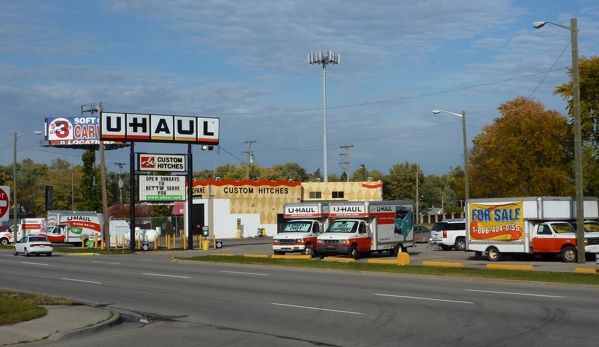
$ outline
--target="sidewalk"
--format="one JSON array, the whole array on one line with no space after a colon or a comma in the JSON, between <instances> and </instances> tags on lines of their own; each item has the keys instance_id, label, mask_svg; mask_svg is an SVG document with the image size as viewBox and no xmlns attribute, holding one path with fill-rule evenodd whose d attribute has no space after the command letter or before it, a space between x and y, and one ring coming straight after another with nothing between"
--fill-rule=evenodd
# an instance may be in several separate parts
<instances>
[{"instance_id":1,"label":"sidewalk","mask_svg":"<svg viewBox=\"0 0 599 347\"><path fill-rule=\"evenodd\" d=\"M120 323L120 315L101 308L84 305L55 305L50 306L44 306L48 311L47 316L29 321L20 323L10 326L0 326L0 346L29 342L47 339L51 341L55 341L79 335L88 334L105 327L114 325Z\"/></svg>"}]
</instances>

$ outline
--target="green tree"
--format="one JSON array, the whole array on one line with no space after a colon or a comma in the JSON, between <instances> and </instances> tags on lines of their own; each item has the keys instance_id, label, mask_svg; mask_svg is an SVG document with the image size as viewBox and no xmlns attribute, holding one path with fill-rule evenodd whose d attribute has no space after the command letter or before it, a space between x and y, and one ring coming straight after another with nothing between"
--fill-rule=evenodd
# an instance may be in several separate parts
<instances>
[{"instance_id":1,"label":"green tree","mask_svg":"<svg viewBox=\"0 0 599 347\"><path fill-rule=\"evenodd\" d=\"M518 97L497 107L502 116L495 119L493 124L485 126L481 134L476 137L470 156L470 183L471 197L499 197L545 195L568 195L573 193L573 187L568 178L571 163L568 159L568 127L566 117L555 111L547 111L541 103L525 97Z\"/></svg>"},{"instance_id":2,"label":"green tree","mask_svg":"<svg viewBox=\"0 0 599 347\"><path fill-rule=\"evenodd\" d=\"M416 194L416 183L418 179L418 185L420 186L424 180L424 176L418 164L411 164L407 162L400 164L395 164L390 170L390 175L383 177L383 196L384 200L410 200L415 202Z\"/></svg>"}]
</instances>

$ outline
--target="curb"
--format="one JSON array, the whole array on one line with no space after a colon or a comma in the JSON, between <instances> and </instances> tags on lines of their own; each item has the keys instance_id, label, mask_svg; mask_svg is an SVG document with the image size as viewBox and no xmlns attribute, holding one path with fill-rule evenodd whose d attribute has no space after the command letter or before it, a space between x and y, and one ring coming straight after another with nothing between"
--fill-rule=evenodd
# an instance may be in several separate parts
<instances>
[{"instance_id":1,"label":"curb","mask_svg":"<svg viewBox=\"0 0 599 347\"><path fill-rule=\"evenodd\" d=\"M496 269L517 270L526 270L530 271L534 270L534 266L532 265L506 265L492 264L488 264L487 263L486 268L491 269Z\"/></svg>"},{"instance_id":2,"label":"curb","mask_svg":"<svg viewBox=\"0 0 599 347\"><path fill-rule=\"evenodd\" d=\"M464 263L446 262L427 261L423 261L422 264L423 265L428 266L447 267L464 267L465 265Z\"/></svg>"},{"instance_id":3,"label":"curb","mask_svg":"<svg viewBox=\"0 0 599 347\"><path fill-rule=\"evenodd\" d=\"M91 334L116 325L122 323L122 318L119 313L111 311L114 314L110 318L106 320L88 327L84 327L79 329L75 329L70 331L56 333L49 336L47 340L52 341L57 341L66 339L74 337L79 337Z\"/></svg>"}]
</instances>

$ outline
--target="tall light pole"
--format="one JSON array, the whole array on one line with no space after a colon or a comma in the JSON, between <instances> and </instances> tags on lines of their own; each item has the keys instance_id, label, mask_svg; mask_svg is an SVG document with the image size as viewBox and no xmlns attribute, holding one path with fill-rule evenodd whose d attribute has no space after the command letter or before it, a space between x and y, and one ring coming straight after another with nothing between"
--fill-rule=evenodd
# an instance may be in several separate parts
<instances>
[{"instance_id":1,"label":"tall light pole","mask_svg":"<svg viewBox=\"0 0 599 347\"><path fill-rule=\"evenodd\" d=\"M31 131L26 133L20 134L14 133L14 149L13 172L13 229L13 243L17 243L18 232L18 228L17 221L18 217L17 198L17 138L25 135L33 133L39 135L43 132L39 131Z\"/></svg>"},{"instance_id":2,"label":"tall light pole","mask_svg":"<svg viewBox=\"0 0 599 347\"><path fill-rule=\"evenodd\" d=\"M323 98L324 120L324 133L323 137L324 155L324 182L328 182L328 173L327 169L328 165L327 154L327 118L326 95L326 65L331 64L335 65L340 63L340 55L332 51L328 51L328 53L325 57L321 51L314 53L308 53L307 59L309 64L321 64L323 68Z\"/></svg>"},{"instance_id":3,"label":"tall light pole","mask_svg":"<svg viewBox=\"0 0 599 347\"><path fill-rule=\"evenodd\" d=\"M547 21L533 22L532 24L535 29L540 29L546 24L552 24L570 30L571 34L572 66L573 105L574 129L574 143L575 165L576 214L577 236L577 263L586 263L584 245L584 209L582 153L581 127L580 108L579 64L578 49L578 39L577 18L572 18L570 27Z\"/></svg>"},{"instance_id":4,"label":"tall light pole","mask_svg":"<svg viewBox=\"0 0 599 347\"><path fill-rule=\"evenodd\" d=\"M432 110L433 114L438 114L442 112L457 116L462 118L463 141L464 153L464 163L465 185L465 200L469 200L469 185L468 154L467 145L466 126L465 111L462 111L462 115L444 110Z\"/></svg>"}]
</instances>

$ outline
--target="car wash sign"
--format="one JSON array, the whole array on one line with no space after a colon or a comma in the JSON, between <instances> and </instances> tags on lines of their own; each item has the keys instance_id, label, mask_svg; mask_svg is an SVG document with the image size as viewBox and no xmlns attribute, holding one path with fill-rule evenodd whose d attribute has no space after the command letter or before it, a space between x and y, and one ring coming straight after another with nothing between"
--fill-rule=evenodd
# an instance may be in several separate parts
<instances>
[{"instance_id":1,"label":"car wash sign","mask_svg":"<svg viewBox=\"0 0 599 347\"><path fill-rule=\"evenodd\" d=\"M186 192L185 189L185 176L165 176L143 175L139 175L139 193L140 201L180 201L184 200Z\"/></svg>"},{"instance_id":2,"label":"car wash sign","mask_svg":"<svg viewBox=\"0 0 599 347\"><path fill-rule=\"evenodd\" d=\"M170 115L121 113L100 112L100 136L102 140L118 140L130 142L136 141L143 142L171 142L201 144L215 145L219 145L219 128L220 118L215 118L195 117Z\"/></svg>"},{"instance_id":3,"label":"car wash sign","mask_svg":"<svg viewBox=\"0 0 599 347\"><path fill-rule=\"evenodd\" d=\"M145 154L139 153L138 155L139 171L157 171L180 172L186 172L186 155L162 154Z\"/></svg>"}]
</instances>

